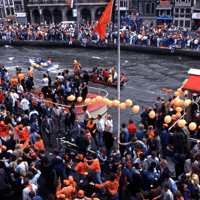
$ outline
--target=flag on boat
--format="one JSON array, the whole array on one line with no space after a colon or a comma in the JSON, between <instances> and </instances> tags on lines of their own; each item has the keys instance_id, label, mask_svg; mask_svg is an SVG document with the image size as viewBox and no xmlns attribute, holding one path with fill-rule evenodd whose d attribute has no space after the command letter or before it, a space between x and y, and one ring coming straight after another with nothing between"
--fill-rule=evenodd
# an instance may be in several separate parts
<instances>
[{"instance_id":1,"label":"flag on boat","mask_svg":"<svg viewBox=\"0 0 200 200\"><path fill-rule=\"evenodd\" d=\"M113 4L113 0L111 0L107 7L106 8L98 23L95 27L95 33L98 33L102 41L104 39L106 31L106 25L110 23L111 21L111 17Z\"/></svg>"},{"instance_id":2,"label":"flag on boat","mask_svg":"<svg viewBox=\"0 0 200 200\"><path fill-rule=\"evenodd\" d=\"M70 8L73 8L74 6L74 4L75 0L70 0Z\"/></svg>"}]
</instances>

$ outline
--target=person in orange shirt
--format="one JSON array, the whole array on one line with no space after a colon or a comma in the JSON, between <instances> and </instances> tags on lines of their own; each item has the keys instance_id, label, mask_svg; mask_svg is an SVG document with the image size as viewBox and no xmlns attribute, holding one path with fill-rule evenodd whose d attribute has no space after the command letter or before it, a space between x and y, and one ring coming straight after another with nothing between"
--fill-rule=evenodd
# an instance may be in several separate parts
<instances>
[{"instance_id":1,"label":"person in orange shirt","mask_svg":"<svg viewBox=\"0 0 200 200\"><path fill-rule=\"evenodd\" d=\"M131 118L129 121L129 126L127 126L127 128L129 132L129 141L134 137L137 131L137 129L135 125L134 126L133 121Z\"/></svg>"},{"instance_id":2,"label":"person in orange shirt","mask_svg":"<svg viewBox=\"0 0 200 200\"><path fill-rule=\"evenodd\" d=\"M74 187L70 186L70 181L68 180L64 180L63 182L65 187L62 189L58 191L57 190L56 196L59 197L60 197L60 194L64 194L65 195L65 199L66 198L69 200L73 200L74 198L74 193L76 193L76 189Z\"/></svg>"},{"instance_id":3,"label":"person in orange shirt","mask_svg":"<svg viewBox=\"0 0 200 200\"><path fill-rule=\"evenodd\" d=\"M29 73L30 80L33 84L33 77L34 73L30 68L30 66L28 69Z\"/></svg>"},{"instance_id":4,"label":"person in orange shirt","mask_svg":"<svg viewBox=\"0 0 200 200\"><path fill-rule=\"evenodd\" d=\"M93 171L95 175L96 181L98 184L102 184L101 175L101 171L99 159L97 157L96 153L91 153L91 156L92 160L87 160L85 157L84 161L86 162L88 169L94 170ZM87 162L91 162L93 163L89 166ZM103 189L103 194L105 193L105 189Z\"/></svg>"},{"instance_id":5,"label":"person in orange shirt","mask_svg":"<svg viewBox=\"0 0 200 200\"><path fill-rule=\"evenodd\" d=\"M14 88L16 88L16 86L18 82L18 81L15 77L15 75L12 75L12 78L10 82L11 82L11 86Z\"/></svg>"},{"instance_id":6,"label":"person in orange shirt","mask_svg":"<svg viewBox=\"0 0 200 200\"><path fill-rule=\"evenodd\" d=\"M4 96L1 89L0 90L0 102L3 102L4 100Z\"/></svg>"},{"instance_id":7,"label":"person in orange shirt","mask_svg":"<svg viewBox=\"0 0 200 200\"><path fill-rule=\"evenodd\" d=\"M23 86L24 89L25 87L25 75L20 71L18 75L18 79L19 83Z\"/></svg>"},{"instance_id":8,"label":"person in orange shirt","mask_svg":"<svg viewBox=\"0 0 200 200\"><path fill-rule=\"evenodd\" d=\"M87 166L85 162L84 163L84 158L82 154L80 154L75 158L79 160L79 161L75 168L74 169L69 166L68 167L72 169L73 172L77 172L78 170L79 174L79 183L82 179L84 181L86 179L86 175L88 174Z\"/></svg>"},{"instance_id":9,"label":"person in orange shirt","mask_svg":"<svg viewBox=\"0 0 200 200\"><path fill-rule=\"evenodd\" d=\"M148 132L149 136L150 137L153 139L155 139L155 134L153 130L153 126L151 124L148 128L147 134Z\"/></svg>"},{"instance_id":10,"label":"person in orange shirt","mask_svg":"<svg viewBox=\"0 0 200 200\"><path fill-rule=\"evenodd\" d=\"M38 151L36 152L38 155L40 150L44 150L44 145L43 140L42 140L40 135L38 134L34 137L36 137L36 141L34 145L34 148Z\"/></svg>"},{"instance_id":11,"label":"person in orange shirt","mask_svg":"<svg viewBox=\"0 0 200 200\"><path fill-rule=\"evenodd\" d=\"M106 191L106 195L110 196L109 197L108 199L118 199L118 192L119 182L121 174L121 169L122 165L119 165L118 168L117 174L111 173L110 178L109 180L104 183L99 185L100 184L95 184L91 182L90 184L95 186L95 187L99 189L103 189L103 187Z\"/></svg>"}]
</instances>

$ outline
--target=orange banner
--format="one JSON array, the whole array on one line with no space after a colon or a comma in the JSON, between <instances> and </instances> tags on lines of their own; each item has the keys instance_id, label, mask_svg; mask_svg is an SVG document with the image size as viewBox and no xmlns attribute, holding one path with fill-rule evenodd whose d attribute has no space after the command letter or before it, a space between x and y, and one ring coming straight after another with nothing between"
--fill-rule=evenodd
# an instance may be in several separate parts
<instances>
[{"instance_id":1,"label":"orange banner","mask_svg":"<svg viewBox=\"0 0 200 200\"><path fill-rule=\"evenodd\" d=\"M19 141L23 141L29 139L30 137L29 130L28 132L27 126L25 129L20 132L19 130L17 133L17 134L19 137Z\"/></svg>"},{"instance_id":2,"label":"orange banner","mask_svg":"<svg viewBox=\"0 0 200 200\"><path fill-rule=\"evenodd\" d=\"M0 128L0 136L3 137L9 137L8 128L8 126L6 125L2 125L1 123Z\"/></svg>"}]
</instances>

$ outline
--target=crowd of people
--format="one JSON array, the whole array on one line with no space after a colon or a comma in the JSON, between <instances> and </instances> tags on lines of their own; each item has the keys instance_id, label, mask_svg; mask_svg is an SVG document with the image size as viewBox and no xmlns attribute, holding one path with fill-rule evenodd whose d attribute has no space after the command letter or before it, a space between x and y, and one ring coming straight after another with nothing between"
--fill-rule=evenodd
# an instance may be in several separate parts
<instances>
[{"instance_id":1,"label":"crowd of people","mask_svg":"<svg viewBox=\"0 0 200 200\"><path fill-rule=\"evenodd\" d=\"M76 24L75 22L70 24L62 24L55 25L54 23L50 24L45 23L44 25L28 24L15 26L11 24L5 24L1 27L0 34L0 39L5 40L9 40L14 43L17 40L30 40L59 41L65 41L72 45L75 43L80 42L84 47L88 42L95 43L99 46L106 46L109 44L116 44L118 35L117 30L118 24L111 22L107 27L105 37L102 41L97 33L95 33L95 26L97 22L92 21L90 25L88 22L79 22L79 29L77 32ZM200 43L199 33L191 34L187 28L175 26L173 23L160 25L152 23L149 24L145 23L141 23L138 13L132 13L131 14L125 13L125 17L121 17L120 32L120 42L125 45L134 45L155 46L159 48L184 48L198 50Z\"/></svg>"},{"instance_id":2,"label":"crowd of people","mask_svg":"<svg viewBox=\"0 0 200 200\"><path fill-rule=\"evenodd\" d=\"M10 80L7 70L0 65L1 88L0 96L0 199L5 200L21 199L26 200L40 200L44 199L53 200L66 200L103 199L105 195L110 200L120 200L124 197L128 199L137 200L149 199L178 200L199 199L200 187L199 183L200 157L200 142L193 146L190 141L190 137L199 138L200 126L194 131L190 131L186 125L181 128L174 124L178 118L176 114L176 97L171 95L167 103L163 97L158 97L153 107L145 108L141 115L141 122L138 129L131 118L127 124L121 124L121 131L119 137L115 136L112 117L109 113L105 119L99 114L96 120L90 116L87 106L83 107L84 114L82 121L76 114L76 109L73 103L68 112L64 107L60 107L54 99L55 104L52 108L45 100L51 92L46 93L53 84L47 71L42 81L44 98L41 93L35 98L31 90L34 83L34 72L29 67L27 80L20 67L16 69L16 73ZM76 156L70 148L65 147L64 152L56 148L52 150L54 157L50 160L45 147L52 146L52 138L54 134L65 136L67 141L74 143L78 148ZM75 74L69 75L65 69L64 74L58 74L54 83L54 88L63 88L68 95L74 92L78 93L78 87L68 90L70 79L79 80L79 72L75 70ZM172 160L174 164L175 174L167 160L167 145L173 140L174 150ZM198 108L198 97L194 95L191 108L193 120L198 122L195 113ZM49 189L49 195L45 197L41 195L42 186L38 182L39 178L45 181L44 187ZM167 114L172 116L172 121L168 124L163 120ZM153 109L157 116L152 118L148 115ZM84 86L87 82L83 80L82 95L86 97L84 92ZM43 141L44 137L48 138L48 145ZM94 147L91 151L91 145L94 140ZM169 132L174 133L171 138ZM68 101L64 97L63 101Z\"/></svg>"}]
</instances>

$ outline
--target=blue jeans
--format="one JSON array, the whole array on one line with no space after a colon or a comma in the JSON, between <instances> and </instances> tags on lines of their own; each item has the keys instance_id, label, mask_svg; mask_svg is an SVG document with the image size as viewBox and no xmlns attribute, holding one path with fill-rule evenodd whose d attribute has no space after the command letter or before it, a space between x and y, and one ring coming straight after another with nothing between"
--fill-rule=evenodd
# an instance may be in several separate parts
<instances>
[{"instance_id":1,"label":"blue jeans","mask_svg":"<svg viewBox=\"0 0 200 200\"><path fill-rule=\"evenodd\" d=\"M99 145L102 145L103 136L103 132L102 131L98 131L99 136L98 134L99 138L98 136L99 141Z\"/></svg>"},{"instance_id":2,"label":"blue jeans","mask_svg":"<svg viewBox=\"0 0 200 200\"><path fill-rule=\"evenodd\" d=\"M79 178L79 182L81 180L85 181L86 180L86 176L85 175L81 175L80 173Z\"/></svg>"},{"instance_id":3,"label":"blue jeans","mask_svg":"<svg viewBox=\"0 0 200 200\"><path fill-rule=\"evenodd\" d=\"M97 147L98 148L99 148L99 144L97 139L96 134L92 134L94 133L91 134L94 140Z\"/></svg>"},{"instance_id":4,"label":"blue jeans","mask_svg":"<svg viewBox=\"0 0 200 200\"><path fill-rule=\"evenodd\" d=\"M118 200L118 191L116 194L110 196L109 195L107 200Z\"/></svg>"},{"instance_id":5,"label":"blue jeans","mask_svg":"<svg viewBox=\"0 0 200 200\"><path fill-rule=\"evenodd\" d=\"M61 182L62 184L63 182L63 181L65 178L63 172L63 170L58 170L56 169L57 180L60 176Z\"/></svg>"},{"instance_id":6,"label":"blue jeans","mask_svg":"<svg viewBox=\"0 0 200 200\"><path fill-rule=\"evenodd\" d=\"M110 157L110 155L112 151L112 147L108 147L110 148L106 148L106 153L108 160Z\"/></svg>"},{"instance_id":7,"label":"blue jeans","mask_svg":"<svg viewBox=\"0 0 200 200\"><path fill-rule=\"evenodd\" d=\"M101 170L99 170L96 174L95 172L95 177L97 184L102 184L101 175ZM105 193L105 188L103 188L103 193Z\"/></svg>"},{"instance_id":8,"label":"blue jeans","mask_svg":"<svg viewBox=\"0 0 200 200\"><path fill-rule=\"evenodd\" d=\"M167 145L162 143L162 148L163 154L163 158L166 159L167 149Z\"/></svg>"}]
</instances>

